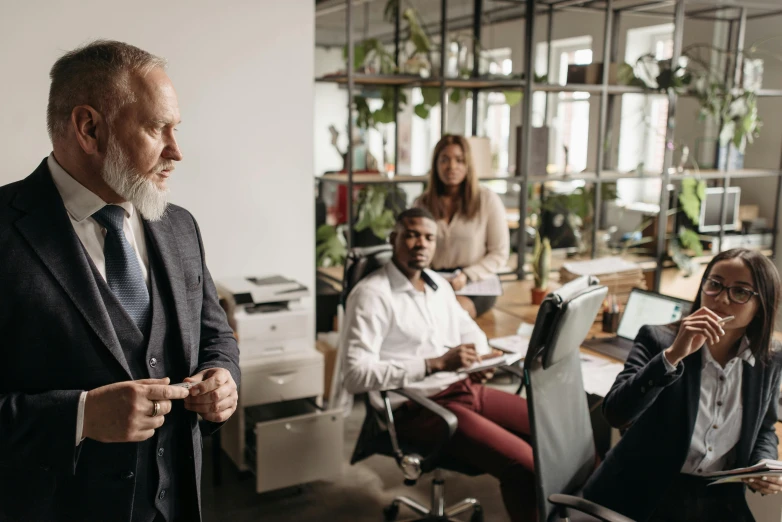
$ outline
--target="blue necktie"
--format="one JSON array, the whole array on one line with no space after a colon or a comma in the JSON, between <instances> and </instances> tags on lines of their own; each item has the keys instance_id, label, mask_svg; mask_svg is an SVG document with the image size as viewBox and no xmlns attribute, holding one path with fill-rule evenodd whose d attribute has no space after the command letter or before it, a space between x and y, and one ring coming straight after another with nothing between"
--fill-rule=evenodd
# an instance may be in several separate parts
<instances>
[{"instance_id":1,"label":"blue necktie","mask_svg":"<svg viewBox=\"0 0 782 522\"><path fill-rule=\"evenodd\" d=\"M114 205L107 205L92 215L95 220L106 229L104 249L107 282L110 288L128 314L143 333L145 331L150 311L150 300L149 293L136 252L128 241L123 230L123 226L125 211L122 207Z\"/></svg>"}]
</instances>

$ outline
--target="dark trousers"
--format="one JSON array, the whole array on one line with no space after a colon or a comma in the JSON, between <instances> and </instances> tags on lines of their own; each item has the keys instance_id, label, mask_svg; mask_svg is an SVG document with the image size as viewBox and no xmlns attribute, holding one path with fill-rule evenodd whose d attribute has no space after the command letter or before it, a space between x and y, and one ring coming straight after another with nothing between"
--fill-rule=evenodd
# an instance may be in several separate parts
<instances>
[{"instance_id":1,"label":"dark trousers","mask_svg":"<svg viewBox=\"0 0 782 522\"><path fill-rule=\"evenodd\" d=\"M430 398L455 414L458 420L458 429L445 448L445 455L458 460L492 475L500 480L502 496L506 508L513 522L536 521L534 463L532 448L527 441L530 431L527 403L522 397L472 383L468 378L453 384L442 392ZM442 419L408 400L395 411L395 422L400 438L425 446L436 443L442 435Z\"/></svg>"},{"instance_id":2,"label":"dark trousers","mask_svg":"<svg viewBox=\"0 0 782 522\"><path fill-rule=\"evenodd\" d=\"M490 309L495 305L497 300L497 296L464 296L470 299L473 303L476 309L476 317L480 317L482 315Z\"/></svg>"},{"instance_id":3,"label":"dark trousers","mask_svg":"<svg viewBox=\"0 0 782 522\"><path fill-rule=\"evenodd\" d=\"M741 485L730 484L707 486L708 482L704 479L690 475L679 474L674 480L649 520L651 522L729 521L734 522L754 522L754 518L747 505Z\"/></svg>"}]
</instances>

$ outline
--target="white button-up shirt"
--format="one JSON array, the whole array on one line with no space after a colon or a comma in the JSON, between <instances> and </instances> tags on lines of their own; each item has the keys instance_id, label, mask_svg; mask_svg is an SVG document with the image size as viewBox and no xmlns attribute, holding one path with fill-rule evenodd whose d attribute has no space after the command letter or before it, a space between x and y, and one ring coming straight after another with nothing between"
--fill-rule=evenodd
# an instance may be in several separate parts
<instances>
[{"instance_id":1,"label":"white button-up shirt","mask_svg":"<svg viewBox=\"0 0 782 522\"><path fill-rule=\"evenodd\" d=\"M699 406L695 425L686 460L681 470L682 473L698 475L705 473L725 470L726 466L733 465L729 460L733 449L740 437L743 415L742 394L743 360L754 367L755 359L749 348L749 341L745 336L741 342L738 355L730 360L724 368L714 359L707 345L701 348L702 364ZM669 372L676 370L663 356L664 364Z\"/></svg>"},{"instance_id":2,"label":"white button-up shirt","mask_svg":"<svg viewBox=\"0 0 782 522\"><path fill-rule=\"evenodd\" d=\"M344 385L348 392L356 393L405 388L417 390L427 396L435 395L466 376L453 372L439 372L425 377L425 359L440 357L453 347L467 343L474 343L478 352L482 354L490 351L485 334L459 304L449 283L434 272L426 270L426 274L438 285L436 291L426 284L423 292L417 290L406 276L390 261L382 268L364 278L352 291L347 301L342 350L345 355ZM392 406L398 406L406 399L391 393ZM379 405L378 396L373 394L373 403Z\"/></svg>"},{"instance_id":3,"label":"white button-up shirt","mask_svg":"<svg viewBox=\"0 0 782 522\"><path fill-rule=\"evenodd\" d=\"M104 247L106 230L91 216L107 204L101 198L79 183L58 164L52 153L47 160L47 165L51 173L53 181L62 198L73 228L99 273L106 279ZM125 217L123 221L123 230L127 239L137 256L145 282L149 285L148 266L148 257L142 221L131 202L117 204L125 210Z\"/></svg>"}]
</instances>

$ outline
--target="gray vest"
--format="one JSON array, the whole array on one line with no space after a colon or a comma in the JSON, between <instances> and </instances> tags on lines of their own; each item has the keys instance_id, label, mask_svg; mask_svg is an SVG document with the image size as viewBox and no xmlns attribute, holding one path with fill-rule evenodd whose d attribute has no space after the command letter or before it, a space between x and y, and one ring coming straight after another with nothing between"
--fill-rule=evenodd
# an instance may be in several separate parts
<instances>
[{"instance_id":1,"label":"gray vest","mask_svg":"<svg viewBox=\"0 0 782 522\"><path fill-rule=\"evenodd\" d=\"M172 410L166 417L165 422L152 438L139 443L127 443L128 451L136 451L136 464L132 522L152 522L159 514L167 521L198 519L197 497L194 473L192 438L190 431L190 419L194 414L184 409L183 401L173 401ZM91 264L99 290L134 379L170 377L172 383L181 382L188 375L171 292L165 272L150 235L146 233L149 262L149 273L152 309L149 332L141 332L122 307L96 268Z\"/></svg>"}]
</instances>

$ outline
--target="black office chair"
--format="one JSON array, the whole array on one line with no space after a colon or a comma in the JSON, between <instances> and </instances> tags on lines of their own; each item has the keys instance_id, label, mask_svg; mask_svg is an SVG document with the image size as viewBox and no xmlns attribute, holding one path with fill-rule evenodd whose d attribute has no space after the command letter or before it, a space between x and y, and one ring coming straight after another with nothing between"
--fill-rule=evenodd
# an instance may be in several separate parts
<instances>
[{"instance_id":1,"label":"black office chair","mask_svg":"<svg viewBox=\"0 0 782 522\"><path fill-rule=\"evenodd\" d=\"M366 414L351 460L351 465L376 454L393 457L402 471L405 485L413 486L423 473L434 472L431 507L425 507L409 497L397 496L390 505L384 509L385 521L395 521L401 504L424 516L417 521L454 521L452 517L472 509L471 522L483 522L483 512L479 502L472 498L467 498L449 507L444 506L444 481L439 470L446 469L472 476L478 475L482 472L441 454L444 446L457 429L457 419L453 413L420 394L407 390L397 390L380 392L384 407L383 411L378 411L371 403L368 395L364 394ZM398 439L395 428L389 393L397 393L431 411L443 419L444 423L442 442L426 453L424 449ZM392 256L392 249L389 244L372 247L352 249L346 261L343 282L342 304L344 305L350 292L362 278L389 262Z\"/></svg>"},{"instance_id":2,"label":"black office chair","mask_svg":"<svg viewBox=\"0 0 782 522\"><path fill-rule=\"evenodd\" d=\"M558 520L622 522L633 522L624 516L580 497L581 490L597 464L593 433L581 370L580 347L588 332L607 293L607 287L598 285L597 279L585 276L569 283L547 297L539 309L524 365L524 371L535 464L539 522Z\"/></svg>"}]
</instances>

